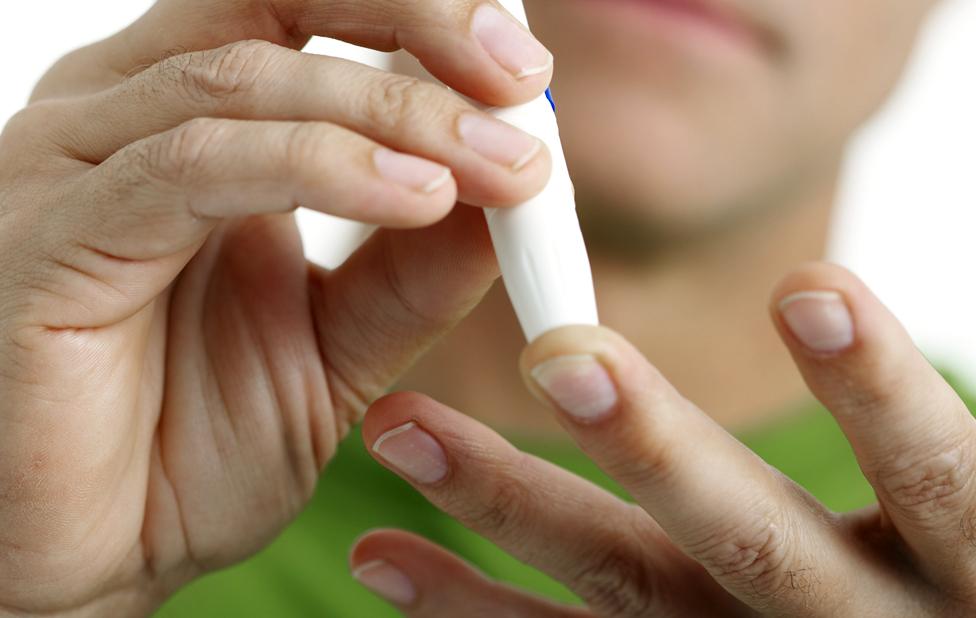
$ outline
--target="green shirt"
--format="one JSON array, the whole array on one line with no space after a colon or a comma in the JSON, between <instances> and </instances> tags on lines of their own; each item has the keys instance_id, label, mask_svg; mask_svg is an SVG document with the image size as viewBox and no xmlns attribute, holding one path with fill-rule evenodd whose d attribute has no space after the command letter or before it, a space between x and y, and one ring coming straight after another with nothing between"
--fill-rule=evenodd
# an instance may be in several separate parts
<instances>
[{"instance_id":1,"label":"green shirt","mask_svg":"<svg viewBox=\"0 0 976 618\"><path fill-rule=\"evenodd\" d=\"M363 533L376 527L394 527L413 531L458 553L489 575L560 601L579 602L566 588L512 558L430 506L412 487L375 462L366 452L359 432L352 432L330 464L309 507L271 546L245 563L201 579L175 595L157 614L158 618L233 617L287 618L304 616L391 618L401 615L355 582L350 575L346 560L352 543ZM736 436L759 455L805 487L831 509L844 512L875 502L873 490L863 477L847 441L828 412L818 405L787 415L786 419L757 432ZM543 444L515 441L519 447L554 462L624 497L623 492L571 444L562 442ZM972 411L973 399L964 396Z\"/></svg>"}]
</instances>

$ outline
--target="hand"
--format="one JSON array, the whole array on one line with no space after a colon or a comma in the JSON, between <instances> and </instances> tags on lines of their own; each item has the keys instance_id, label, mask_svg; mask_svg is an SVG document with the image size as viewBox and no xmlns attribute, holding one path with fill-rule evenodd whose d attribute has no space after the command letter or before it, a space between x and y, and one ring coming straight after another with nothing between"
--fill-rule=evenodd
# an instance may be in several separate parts
<instances>
[{"instance_id":1,"label":"hand","mask_svg":"<svg viewBox=\"0 0 976 618\"><path fill-rule=\"evenodd\" d=\"M484 0L426 1L161 0L138 22L110 39L68 55L41 81L32 104L10 121L0 142L0 614L117 616L147 613L189 579L245 558L270 541L302 507L347 429L428 345L472 308L498 275L481 211L453 205L508 206L536 193L548 177L549 155L536 140L477 111L447 89L384 73L350 62L295 52L315 33L389 50L402 45L451 87L490 104L513 104L538 96L549 82L551 57L517 23ZM332 273L306 263L291 212L297 204L386 227L342 268Z\"/></svg>"},{"instance_id":2,"label":"hand","mask_svg":"<svg viewBox=\"0 0 976 618\"><path fill-rule=\"evenodd\" d=\"M485 579L455 557L417 537L393 530L369 534L355 549L351 560L364 584L383 588L409 617L461 616L473 616L598 616L624 618L640 616L970 616L976 614L976 422L964 404L914 346L898 322L860 282L839 267L812 264L786 279L775 293L772 308L775 323L813 393L834 413L880 503L852 513L834 513L738 442L682 396L627 342L605 329L575 326L545 335L526 350L521 365L532 390L556 407L561 423L593 459L638 501L630 505L557 467L520 452L484 426L417 394L397 394L375 403L367 414L363 436L377 459L407 479L434 504L521 559L563 582L586 602L588 610L555 606Z\"/></svg>"}]
</instances>

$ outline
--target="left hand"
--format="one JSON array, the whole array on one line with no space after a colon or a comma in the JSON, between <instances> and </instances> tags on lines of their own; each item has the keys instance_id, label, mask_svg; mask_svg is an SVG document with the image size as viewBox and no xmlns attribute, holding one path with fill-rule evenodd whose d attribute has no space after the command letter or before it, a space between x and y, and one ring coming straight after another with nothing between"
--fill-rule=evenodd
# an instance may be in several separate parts
<instances>
[{"instance_id":1,"label":"left hand","mask_svg":"<svg viewBox=\"0 0 976 618\"><path fill-rule=\"evenodd\" d=\"M363 410L481 299L499 274L483 212L455 203L505 207L523 202L544 186L549 172L549 151L443 88L337 59L297 52L315 34L389 51L402 46L449 87L487 105L513 105L538 98L550 82L549 56L497 3L474 0L158 0L144 16L116 35L67 55L41 81L31 102L0 131L0 616L147 616L182 585L246 558L272 541L310 499L323 469ZM306 262L292 212L298 203L326 213L382 226L345 264L331 271Z\"/></svg>"},{"instance_id":2,"label":"left hand","mask_svg":"<svg viewBox=\"0 0 976 618\"><path fill-rule=\"evenodd\" d=\"M351 562L365 585L381 587L407 616L739 616L976 616L976 422L962 401L918 351L902 327L861 282L839 267L811 264L786 279L773 296L772 317L810 388L840 424L878 498L878 504L847 514L834 513L742 445L681 395L625 340L603 328L571 327L548 334L527 348L521 364L530 387L558 410L559 420L584 450L639 503L630 505L559 468L517 450L484 426L427 398L412 394L392 395L372 405L364 426L364 437L376 458L408 480L434 504L529 564L563 582L586 602L588 609L561 607L487 580L457 558L419 538L397 531L372 532L355 547Z\"/></svg>"}]
</instances>

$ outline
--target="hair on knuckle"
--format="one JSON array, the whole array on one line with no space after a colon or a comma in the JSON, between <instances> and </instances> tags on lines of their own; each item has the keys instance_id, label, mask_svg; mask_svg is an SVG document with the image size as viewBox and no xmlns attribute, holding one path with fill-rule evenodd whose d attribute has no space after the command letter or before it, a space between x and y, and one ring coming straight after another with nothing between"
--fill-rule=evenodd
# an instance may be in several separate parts
<instances>
[{"instance_id":1,"label":"hair on knuckle","mask_svg":"<svg viewBox=\"0 0 976 618\"><path fill-rule=\"evenodd\" d=\"M99 168L101 181L91 187L92 199L99 202L133 202L135 196L148 182L158 180L159 173L155 163L159 158L161 149L158 138L136 142L112 154Z\"/></svg>"},{"instance_id":2,"label":"hair on knuckle","mask_svg":"<svg viewBox=\"0 0 976 618\"><path fill-rule=\"evenodd\" d=\"M746 592L761 601L774 596L783 589L790 587L790 570L786 566L789 561L789 548L784 527L781 523L782 518L766 516L749 528L723 529L708 535L690 548L691 554L718 580ZM796 574L798 569L791 569Z\"/></svg>"},{"instance_id":3,"label":"hair on knuckle","mask_svg":"<svg viewBox=\"0 0 976 618\"><path fill-rule=\"evenodd\" d=\"M493 483L490 488L486 488L482 498L473 506L461 507L461 519L469 523L472 528L481 531L487 531L502 537L517 536L526 534L523 525L527 509L532 508L533 496L524 486L515 481L508 481L503 476L501 481Z\"/></svg>"},{"instance_id":4,"label":"hair on knuckle","mask_svg":"<svg viewBox=\"0 0 976 618\"><path fill-rule=\"evenodd\" d=\"M279 50L273 43L257 40L247 40L229 44L219 49L192 53L174 57L162 63L165 72L172 75L171 82L175 79L181 86L184 94L200 104L209 101L220 102L229 98L254 91L268 75L268 70Z\"/></svg>"},{"instance_id":5,"label":"hair on knuckle","mask_svg":"<svg viewBox=\"0 0 976 618\"><path fill-rule=\"evenodd\" d=\"M165 62L175 57L187 55L189 51L186 47L179 46L168 49L155 58L144 58L136 61L130 69L121 76L122 83L128 82L149 71L155 71L162 74L168 68L163 66Z\"/></svg>"},{"instance_id":6,"label":"hair on knuckle","mask_svg":"<svg viewBox=\"0 0 976 618\"><path fill-rule=\"evenodd\" d=\"M267 74L269 68L273 63L275 56L279 54L281 48L269 42L258 40L248 40L229 45L219 52L212 68L213 83L214 91L218 96L250 91L260 84Z\"/></svg>"},{"instance_id":7,"label":"hair on knuckle","mask_svg":"<svg viewBox=\"0 0 976 618\"><path fill-rule=\"evenodd\" d=\"M602 615L620 618L647 615L656 607L660 586L655 584L656 578L638 547L625 542L608 542L598 555L592 557L572 576L571 587Z\"/></svg>"},{"instance_id":8,"label":"hair on knuckle","mask_svg":"<svg viewBox=\"0 0 976 618\"><path fill-rule=\"evenodd\" d=\"M665 430L657 431L658 418L652 414L644 421L650 425L646 431L638 432L624 432L620 437L619 447L610 464L616 471L616 477L621 483L639 485L652 478L657 483L666 485L672 483L676 475L682 468L682 459L685 449L679 444L665 436ZM646 436L654 436L654 441L648 441ZM640 457L635 458L633 453L640 453Z\"/></svg>"},{"instance_id":9,"label":"hair on knuckle","mask_svg":"<svg viewBox=\"0 0 976 618\"><path fill-rule=\"evenodd\" d=\"M199 97L199 93L195 88L187 86L196 86L189 78L195 65L199 63L204 52L186 52L181 49L179 53L169 53L150 66L131 71L122 83L122 87L131 87L139 89L147 99L156 99L167 93L177 90L183 95L195 100Z\"/></svg>"},{"instance_id":10,"label":"hair on knuckle","mask_svg":"<svg viewBox=\"0 0 976 618\"><path fill-rule=\"evenodd\" d=\"M969 497L969 488L974 467L971 439L948 448L937 449L935 453L918 457L912 454L901 453L891 461L879 467L875 478L884 498L897 507L905 514L920 523L930 522L934 525L939 525L940 515L946 512L954 512L963 508Z\"/></svg>"}]
</instances>

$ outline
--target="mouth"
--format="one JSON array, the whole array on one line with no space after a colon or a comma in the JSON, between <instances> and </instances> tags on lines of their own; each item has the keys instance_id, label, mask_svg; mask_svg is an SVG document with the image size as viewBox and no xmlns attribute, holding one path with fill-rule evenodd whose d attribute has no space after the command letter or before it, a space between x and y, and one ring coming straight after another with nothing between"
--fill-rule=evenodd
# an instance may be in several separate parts
<instances>
[{"instance_id":1,"label":"mouth","mask_svg":"<svg viewBox=\"0 0 976 618\"><path fill-rule=\"evenodd\" d=\"M721 43L756 49L767 50L775 43L771 31L726 0L586 0L584 4L588 4L595 10L619 12L622 19L643 21L667 31L670 36L688 35L710 38Z\"/></svg>"},{"instance_id":2,"label":"mouth","mask_svg":"<svg viewBox=\"0 0 976 618\"><path fill-rule=\"evenodd\" d=\"M738 15L730 8L702 0L635 0L640 3L647 5L649 10L658 10L664 12L670 12L674 17L697 21L702 23L702 25L714 28L734 36L743 36L748 34L749 30L739 14Z\"/></svg>"}]
</instances>

